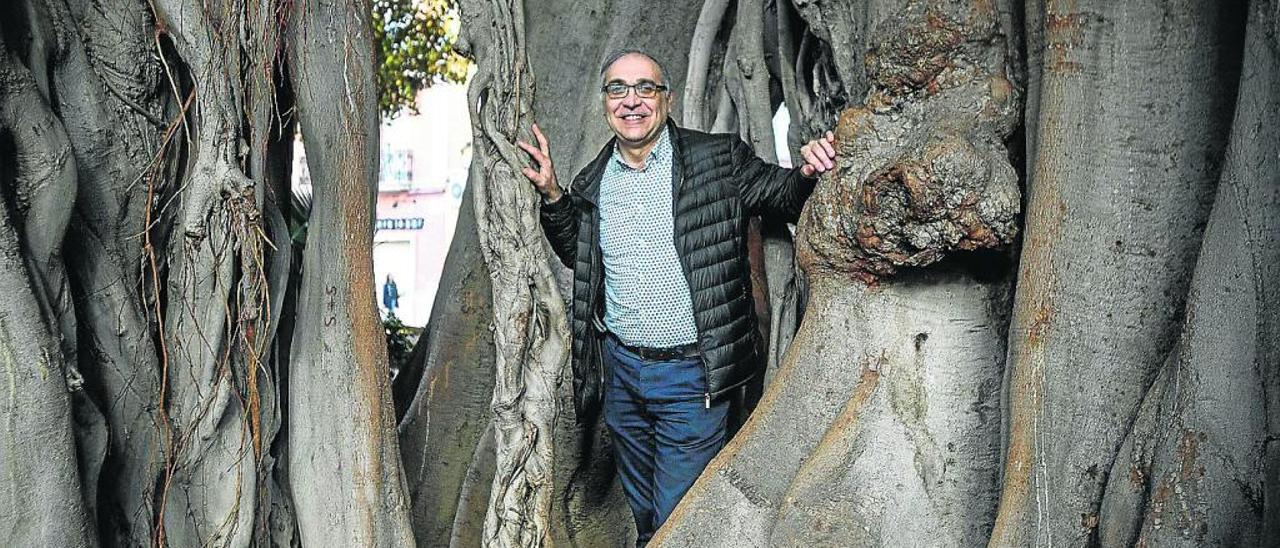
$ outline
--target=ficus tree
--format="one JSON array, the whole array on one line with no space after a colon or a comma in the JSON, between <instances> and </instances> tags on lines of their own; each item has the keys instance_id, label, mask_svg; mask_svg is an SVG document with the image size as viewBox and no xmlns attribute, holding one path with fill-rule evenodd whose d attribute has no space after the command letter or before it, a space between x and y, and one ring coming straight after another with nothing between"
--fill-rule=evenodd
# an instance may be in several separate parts
<instances>
[{"instance_id":1,"label":"ficus tree","mask_svg":"<svg viewBox=\"0 0 1280 548\"><path fill-rule=\"evenodd\" d=\"M647 48L670 70L678 124L736 134L769 159L775 110L787 106L791 147L829 129L838 135L839 167L823 177L795 228L762 219L754 255L762 339L762 394L739 402L749 417L651 544L665 546L1261 545L1280 534L1277 393L1280 257L1280 75L1280 6L1274 0L1105 2L1086 0L539 1L469 0L460 4L461 50L477 63L469 99L477 154L431 320L409 364L391 385L374 302L370 255L378 120L451 65L449 48L387 48L393 43L444 44L451 26L414 19L450 4L313 0L13 0L0 9L0 362L5 389L0 399L0 544L20 546L411 546L626 546L633 535L599 417L576 417L570 403L562 273L550 260L535 224L537 198L518 172L530 160L511 146L536 121L548 136L559 180L568 182L610 136L600 117L598 60L617 47ZM314 190L303 249L291 249L289 169L295 128L301 128Z\"/></svg>"},{"instance_id":2,"label":"ficus tree","mask_svg":"<svg viewBox=\"0 0 1280 548\"><path fill-rule=\"evenodd\" d=\"M399 546L413 543L380 324L371 300L371 222L376 175L379 98L372 6L364 2L22 0L1 5L0 153L6 307L0 337L6 383L0 461L6 470L0 544L15 546L291 546L301 542ZM288 227L291 146L298 126L304 134L314 192L305 249L295 256Z\"/></svg>"}]
</instances>

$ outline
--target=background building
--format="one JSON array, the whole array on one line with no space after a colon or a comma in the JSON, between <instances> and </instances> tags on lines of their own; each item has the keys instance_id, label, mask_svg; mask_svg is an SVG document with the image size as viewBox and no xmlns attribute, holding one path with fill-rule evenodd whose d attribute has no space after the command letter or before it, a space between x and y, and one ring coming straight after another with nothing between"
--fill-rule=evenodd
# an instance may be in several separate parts
<instances>
[{"instance_id":1,"label":"background building","mask_svg":"<svg viewBox=\"0 0 1280 548\"><path fill-rule=\"evenodd\" d=\"M407 325L424 326L428 321L443 265L452 238L471 157L471 129L467 110L466 86L457 84L438 84L420 92L418 98L419 114L404 114L383 123L381 133L381 164L373 252L378 307L383 307L381 292L389 274L395 280L400 295L398 315Z\"/></svg>"}]
</instances>

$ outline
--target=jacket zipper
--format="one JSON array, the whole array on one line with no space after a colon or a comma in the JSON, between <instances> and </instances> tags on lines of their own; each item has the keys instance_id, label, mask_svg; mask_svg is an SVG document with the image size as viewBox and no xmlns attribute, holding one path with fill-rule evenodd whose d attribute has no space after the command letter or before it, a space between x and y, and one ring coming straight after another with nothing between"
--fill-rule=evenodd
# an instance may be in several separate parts
<instances>
[{"instance_id":1,"label":"jacket zipper","mask_svg":"<svg viewBox=\"0 0 1280 548\"><path fill-rule=\"evenodd\" d=\"M673 169L679 169L678 174L673 174L672 198L671 204L672 212L672 229L673 245L690 293L692 307L692 276L681 248L676 222L676 211L678 190L683 186L684 180L683 166L680 164L679 141L673 129L672 133L673 155L672 153ZM701 341L701 330L696 327L696 310L694 310L696 337L695 344L698 356L704 372L704 377L707 389L704 393L704 408L709 410L711 406L710 381L710 373L703 351Z\"/></svg>"}]
</instances>

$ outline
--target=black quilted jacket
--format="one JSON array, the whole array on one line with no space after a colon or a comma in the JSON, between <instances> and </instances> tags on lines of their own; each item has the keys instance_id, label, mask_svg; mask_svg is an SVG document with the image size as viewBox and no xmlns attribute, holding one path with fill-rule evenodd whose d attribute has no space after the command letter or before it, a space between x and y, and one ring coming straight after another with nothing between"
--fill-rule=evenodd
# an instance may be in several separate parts
<instances>
[{"instance_id":1,"label":"black quilted jacket","mask_svg":"<svg viewBox=\"0 0 1280 548\"><path fill-rule=\"evenodd\" d=\"M670 126L673 149L674 245L690 288L698 337L697 342L708 382L707 403L748 380L759 370L746 235L749 217L757 215L774 216L794 223L815 183L794 171L770 165L757 158L749 147L734 135L711 134ZM597 208L600 180L614 147L612 139L575 178L569 192L556 202L541 206L541 223L552 248L564 264L574 270L571 322L575 404L580 422L596 414L601 400L604 375L601 356L604 309L604 272L599 243L599 218Z\"/></svg>"}]
</instances>

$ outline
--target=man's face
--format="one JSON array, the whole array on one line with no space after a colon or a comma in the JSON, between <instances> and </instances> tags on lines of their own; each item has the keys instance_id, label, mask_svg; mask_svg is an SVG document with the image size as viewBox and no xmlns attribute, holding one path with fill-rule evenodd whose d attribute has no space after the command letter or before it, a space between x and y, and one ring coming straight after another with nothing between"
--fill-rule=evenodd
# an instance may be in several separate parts
<instances>
[{"instance_id":1,"label":"man's face","mask_svg":"<svg viewBox=\"0 0 1280 548\"><path fill-rule=\"evenodd\" d=\"M651 98L642 98L631 88L623 98L611 98L607 93L603 94L605 118L622 145L632 147L642 147L655 141L668 117L670 105L670 92L661 90ZM667 84L656 63L641 54L629 54L618 59L605 71L603 84L618 83L633 85L648 82L656 84Z\"/></svg>"}]
</instances>

